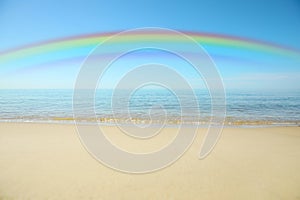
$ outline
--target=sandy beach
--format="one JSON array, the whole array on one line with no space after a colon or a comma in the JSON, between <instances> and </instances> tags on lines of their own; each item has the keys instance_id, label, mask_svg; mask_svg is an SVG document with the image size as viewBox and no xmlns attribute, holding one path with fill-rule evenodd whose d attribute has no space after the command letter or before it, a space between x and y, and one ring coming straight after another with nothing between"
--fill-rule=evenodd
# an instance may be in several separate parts
<instances>
[{"instance_id":1,"label":"sandy beach","mask_svg":"<svg viewBox=\"0 0 300 200\"><path fill-rule=\"evenodd\" d=\"M138 175L121 173L104 166L94 159L81 144L76 132L76 127L72 125L21 123L0 123L0 199L300 199L300 127L237 128L225 128L221 138L212 153L202 161L197 158L206 129L199 129L199 133L191 147L180 159L171 166L157 172ZM112 141L118 145L133 151L151 151L164 144L171 138L174 130L169 128L151 141L138 141L120 135L117 127L104 127Z\"/></svg>"}]
</instances>

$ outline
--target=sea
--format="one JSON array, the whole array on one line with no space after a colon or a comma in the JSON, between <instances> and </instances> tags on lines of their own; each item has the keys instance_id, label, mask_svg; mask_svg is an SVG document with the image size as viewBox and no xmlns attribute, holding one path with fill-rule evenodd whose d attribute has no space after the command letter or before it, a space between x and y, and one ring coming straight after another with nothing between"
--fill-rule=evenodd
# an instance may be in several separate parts
<instances>
[{"instance_id":1,"label":"sea","mask_svg":"<svg viewBox=\"0 0 300 200\"><path fill-rule=\"evenodd\" d=\"M194 90L193 93L182 90L176 92L162 89L142 89L134 92L125 90L116 91L109 89L96 90L93 102L93 115L86 112L84 95L82 101L82 114L80 118L74 117L73 104L73 99L74 91L71 89L17 89L14 90L0 90L0 122L54 123L64 123L68 124L78 123L95 123L107 125L124 124L124 125L137 124L158 124L175 125L179 124L190 125L208 125L213 117L212 110L212 104L210 93L203 89ZM300 91L257 91L235 90L226 90L225 116L224 125L227 126L300 126Z\"/></svg>"}]
</instances>

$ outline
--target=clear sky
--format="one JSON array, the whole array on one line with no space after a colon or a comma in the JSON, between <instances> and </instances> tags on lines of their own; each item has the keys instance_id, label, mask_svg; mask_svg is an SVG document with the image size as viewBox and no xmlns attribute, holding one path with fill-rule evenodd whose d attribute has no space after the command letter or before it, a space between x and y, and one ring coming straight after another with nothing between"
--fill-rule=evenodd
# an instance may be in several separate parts
<instances>
[{"instance_id":1,"label":"clear sky","mask_svg":"<svg viewBox=\"0 0 300 200\"><path fill-rule=\"evenodd\" d=\"M244 1L232 0L218 1L214 0L206 1L199 0L191 1L158 0L144 1L119 1L111 0L107 1L95 0L78 1L74 0L47 1L31 0L24 1L10 0L0 0L0 52L11 48L42 41L83 34L117 31L142 27L161 27L184 31L204 32L249 38L273 43L300 49L300 0L258 0ZM299 90L300 70L299 59L293 60L284 59L274 64L263 65L239 62L227 63L220 59L216 59L216 63L223 78L226 88L247 88L252 89L267 88L274 89L278 88ZM45 69L21 71L7 74L0 62L0 88L72 88L78 72L78 64L64 66L57 70ZM208 53L219 51L208 47Z\"/></svg>"}]
</instances>

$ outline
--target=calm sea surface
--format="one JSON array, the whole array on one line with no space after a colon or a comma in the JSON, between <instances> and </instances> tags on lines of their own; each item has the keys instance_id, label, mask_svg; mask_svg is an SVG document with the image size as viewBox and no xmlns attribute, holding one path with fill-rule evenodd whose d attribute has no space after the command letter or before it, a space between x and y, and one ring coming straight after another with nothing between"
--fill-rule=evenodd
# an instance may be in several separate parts
<instances>
[{"instance_id":1,"label":"calm sea surface","mask_svg":"<svg viewBox=\"0 0 300 200\"><path fill-rule=\"evenodd\" d=\"M97 123L112 124L116 122L127 124L133 123L140 124L148 123L159 124L165 122L169 124L178 124L183 122L187 124L206 124L210 121L211 113L211 102L209 93L205 90L196 90L196 99L191 97L190 94L183 90L177 92L181 99L179 100L172 92L165 90L144 89L132 93L129 100L127 99L128 93L126 90L117 92L113 97L113 90L97 90L95 97L95 110L96 118L85 112L84 103L82 105L82 114L80 120L84 123ZM300 92L291 92L283 91L279 92L269 91L237 91L231 90L226 92L226 125L287 125L296 126L300 125ZM0 121L27 122L74 123L73 108L73 90L0 90Z\"/></svg>"}]
</instances>

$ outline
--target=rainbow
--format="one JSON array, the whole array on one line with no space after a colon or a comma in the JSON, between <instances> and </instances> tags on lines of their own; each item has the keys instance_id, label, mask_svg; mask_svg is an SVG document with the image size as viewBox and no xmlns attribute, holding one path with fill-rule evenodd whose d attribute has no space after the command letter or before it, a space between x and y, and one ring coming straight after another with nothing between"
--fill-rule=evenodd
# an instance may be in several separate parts
<instances>
[{"instance_id":1,"label":"rainbow","mask_svg":"<svg viewBox=\"0 0 300 200\"><path fill-rule=\"evenodd\" d=\"M47 41L28 45L15 48L0 52L0 70L1 67L17 65L33 65L39 63L45 63L60 60L67 60L76 57L84 56L99 44L113 35L117 32L112 32L110 33L101 33L77 36L70 37ZM249 39L215 34L192 32L182 32L184 33L192 38L197 42L203 46L231 49L241 51L249 51L259 53L263 53L292 58L300 59L300 50L285 46ZM176 43L180 43L174 35L170 34L167 35L158 31L154 31L152 32L144 32L140 34L130 34L123 37L120 43L126 43L152 40L156 39L157 40L167 41ZM19 64L24 63L26 64Z\"/></svg>"}]
</instances>

